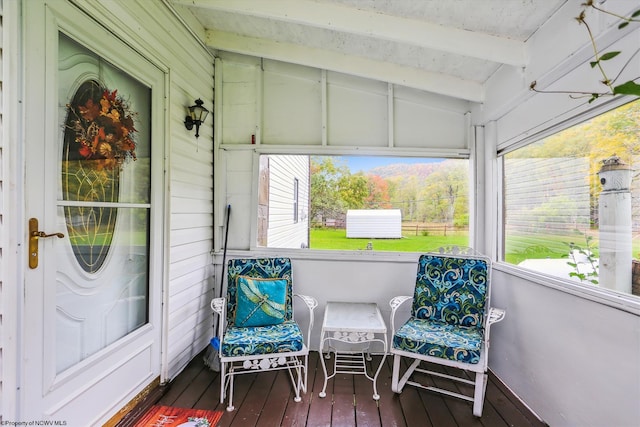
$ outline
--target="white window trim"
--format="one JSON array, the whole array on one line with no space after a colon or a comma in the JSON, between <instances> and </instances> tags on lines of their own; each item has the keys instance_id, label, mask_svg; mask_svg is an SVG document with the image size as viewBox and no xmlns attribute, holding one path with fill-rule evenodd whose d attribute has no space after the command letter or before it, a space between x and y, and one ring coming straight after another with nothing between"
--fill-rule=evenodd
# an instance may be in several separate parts
<instances>
[{"instance_id":1,"label":"white window trim","mask_svg":"<svg viewBox=\"0 0 640 427\"><path fill-rule=\"evenodd\" d=\"M609 100L598 105L587 111L576 114L555 122L546 127L538 126L531 131L522 133L519 137L503 142L498 141L497 148L497 156L499 157L555 134L598 116L633 101L636 98L628 96L621 96Z\"/></svg>"},{"instance_id":2,"label":"white window trim","mask_svg":"<svg viewBox=\"0 0 640 427\"><path fill-rule=\"evenodd\" d=\"M476 179L477 168L472 165L470 149L408 149L386 148L365 149L336 147L276 146L236 145L220 145L221 150L229 151L236 150L252 150L252 194L256 195L258 190L259 172L259 157L263 154L337 156L365 156L437 158L466 159L470 161L470 177L469 181L470 203L473 203L473 190L476 186ZM400 261L407 260L415 261L417 252L391 252L369 251L333 250L322 250L307 248L293 249L266 248L257 246L257 216L258 202L257 197L252 197L251 204L252 216L251 223L249 252L254 256L258 254L264 254L268 256L274 256L274 254L287 253L298 258L334 260L360 260L367 259L396 260ZM469 223L470 245L475 244L471 240L474 224ZM245 254L245 250L240 252Z\"/></svg>"},{"instance_id":3,"label":"white window trim","mask_svg":"<svg viewBox=\"0 0 640 427\"><path fill-rule=\"evenodd\" d=\"M243 250L231 249L227 251L227 259L232 257L236 258L259 257L285 257L302 260L333 261L351 261L374 262L380 261L389 262L408 263L415 266L418 256L423 252L395 252L356 250L323 250L288 248L268 248L260 247L255 249ZM220 264L222 257L222 253L215 254L214 264Z\"/></svg>"},{"instance_id":4,"label":"white window trim","mask_svg":"<svg viewBox=\"0 0 640 427\"><path fill-rule=\"evenodd\" d=\"M533 283L553 289L627 312L640 316L640 299L634 296L599 287L590 286L564 279L527 269L503 262L496 262L492 265L494 270L506 273L532 282Z\"/></svg>"}]
</instances>

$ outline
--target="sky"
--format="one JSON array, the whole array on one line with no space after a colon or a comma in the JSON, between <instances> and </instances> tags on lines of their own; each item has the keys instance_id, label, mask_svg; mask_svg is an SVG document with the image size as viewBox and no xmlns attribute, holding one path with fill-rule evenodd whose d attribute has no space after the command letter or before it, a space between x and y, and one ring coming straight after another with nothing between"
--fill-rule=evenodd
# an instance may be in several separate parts
<instances>
[{"instance_id":1,"label":"sky","mask_svg":"<svg viewBox=\"0 0 640 427\"><path fill-rule=\"evenodd\" d=\"M365 156L340 156L340 157L350 169L351 173L366 172L373 168L380 166L386 166L392 164L414 164L439 162L444 159L430 158L406 157Z\"/></svg>"}]
</instances>

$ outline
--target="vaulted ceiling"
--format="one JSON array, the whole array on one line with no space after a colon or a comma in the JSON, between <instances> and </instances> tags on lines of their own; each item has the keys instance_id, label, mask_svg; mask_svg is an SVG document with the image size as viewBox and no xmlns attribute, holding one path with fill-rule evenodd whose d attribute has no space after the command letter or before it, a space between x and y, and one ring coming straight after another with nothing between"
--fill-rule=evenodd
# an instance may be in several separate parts
<instances>
[{"instance_id":1,"label":"vaulted ceiling","mask_svg":"<svg viewBox=\"0 0 640 427\"><path fill-rule=\"evenodd\" d=\"M475 102L482 102L484 98L484 83L501 67L526 68L528 59L527 40L569 0L168 0L179 10L190 13L205 28L204 41L212 51L227 51L315 67L395 83Z\"/></svg>"}]
</instances>

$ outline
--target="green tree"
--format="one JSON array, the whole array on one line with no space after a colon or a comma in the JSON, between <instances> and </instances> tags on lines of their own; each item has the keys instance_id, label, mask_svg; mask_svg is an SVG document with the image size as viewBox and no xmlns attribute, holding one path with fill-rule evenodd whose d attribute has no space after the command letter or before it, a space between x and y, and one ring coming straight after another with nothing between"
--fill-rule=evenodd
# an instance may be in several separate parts
<instances>
[{"instance_id":1,"label":"green tree","mask_svg":"<svg viewBox=\"0 0 640 427\"><path fill-rule=\"evenodd\" d=\"M347 209L362 209L366 207L366 200L369 194L368 182L367 178L361 173L353 175L348 170L342 174L342 175L338 181L338 196L342 202L342 205Z\"/></svg>"},{"instance_id":2,"label":"green tree","mask_svg":"<svg viewBox=\"0 0 640 427\"><path fill-rule=\"evenodd\" d=\"M343 175L348 174L350 170L345 166L336 164L333 157L323 157L311 156L311 174L310 185L311 196L310 217L312 221L322 221L328 218L334 218L339 214L345 211L345 207L339 194L339 183Z\"/></svg>"},{"instance_id":3,"label":"green tree","mask_svg":"<svg viewBox=\"0 0 640 427\"><path fill-rule=\"evenodd\" d=\"M450 224L468 223L468 171L466 167L461 164L456 162L444 161L425 179L419 198L425 201L422 205L421 216L428 222L442 222Z\"/></svg>"}]
</instances>

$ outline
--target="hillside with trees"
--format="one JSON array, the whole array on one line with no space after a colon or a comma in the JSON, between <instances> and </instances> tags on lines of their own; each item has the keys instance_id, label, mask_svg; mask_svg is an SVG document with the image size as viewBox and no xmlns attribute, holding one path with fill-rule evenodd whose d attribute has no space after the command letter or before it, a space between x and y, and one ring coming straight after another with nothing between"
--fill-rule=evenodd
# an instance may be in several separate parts
<instances>
[{"instance_id":1,"label":"hillside with trees","mask_svg":"<svg viewBox=\"0 0 640 427\"><path fill-rule=\"evenodd\" d=\"M315 225L324 224L328 220L342 221L348 209L401 209L403 221L426 223L441 223L462 227L468 226L468 193L469 181L467 160L447 160L414 164L395 164L374 168L367 172L352 173L341 157L319 156L311 156L311 217Z\"/></svg>"},{"instance_id":2,"label":"hillside with trees","mask_svg":"<svg viewBox=\"0 0 640 427\"><path fill-rule=\"evenodd\" d=\"M509 154L505 157L512 162L520 161L523 165L514 167L514 174L521 174L530 186L539 185L548 195L575 175L573 186L582 190L574 190L569 193L569 199L548 200L546 204L534 206L540 212L537 219L549 223L545 218L551 215L552 210L562 211L566 214L572 210L567 207L577 202L577 194L582 194L585 190L588 200L587 227L598 228L598 206L599 196L602 189L598 175L603 160L615 155L637 172L640 167L640 102L635 101L555 134ZM635 233L640 225L640 182L637 178L632 181L632 205ZM539 166L537 173L528 172L525 164L531 165L535 163L545 165L549 170ZM543 181L550 181L553 175L559 176L549 184L543 184ZM583 164L579 171L574 169L579 162ZM530 216L532 207L524 208Z\"/></svg>"}]
</instances>

